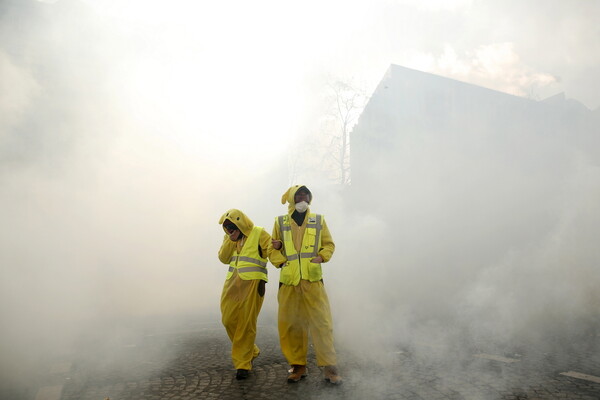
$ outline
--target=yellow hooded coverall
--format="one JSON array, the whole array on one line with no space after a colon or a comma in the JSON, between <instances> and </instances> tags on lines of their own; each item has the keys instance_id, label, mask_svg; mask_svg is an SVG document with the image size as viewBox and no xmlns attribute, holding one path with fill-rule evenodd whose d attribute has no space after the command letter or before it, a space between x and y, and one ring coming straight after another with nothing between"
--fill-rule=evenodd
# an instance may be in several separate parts
<instances>
[{"instance_id":1,"label":"yellow hooded coverall","mask_svg":"<svg viewBox=\"0 0 600 400\"><path fill-rule=\"evenodd\" d=\"M232 359L235 369L252 370L252 361L261 351L255 343L257 323L257 319L263 303L267 276L266 262L268 255L272 248L270 235L261 227L255 227L252 221L242 212L233 208L224 214L218 222L222 225L227 219L237 226L244 237L236 242L232 241L226 233L218 255L221 262L230 265L224 285L221 298L222 322L232 343Z\"/></svg>"},{"instance_id":2,"label":"yellow hooded coverall","mask_svg":"<svg viewBox=\"0 0 600 400\"><path fill-rule=\"evenodd\" d=\"M318 366L336 366L336 355L333 343L333 325L328 297L324 287L321 272L321 265L309 261L317 256L321 256L324 262L329 261L334 251L335 246L323 216L306 211L305 219L300 226L291 218L295 208L294 194L304 185L295 185L288 189L282 198L282 204L288 203L288 214L276 218L272 238L284 242L280 250L272 249L269 259L280 271L280 287L278 293L278 327L282 351L290 365L307 365L308 336L309 332L314 345ZM285 230L292 233L287 235L287 242Z\"/></svg>"}]
</instances>

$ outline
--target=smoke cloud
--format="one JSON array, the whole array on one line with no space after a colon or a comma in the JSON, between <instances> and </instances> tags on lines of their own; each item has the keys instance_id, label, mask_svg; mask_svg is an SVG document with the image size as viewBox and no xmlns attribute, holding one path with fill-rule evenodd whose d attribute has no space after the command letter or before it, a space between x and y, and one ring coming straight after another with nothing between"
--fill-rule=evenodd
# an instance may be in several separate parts
<instances>
[{"instance_id":1,"label":"smoke cloud","mask_svg":"<svg viewBox=\"0 0 600 400\"><path fill-rule=\"evenodd\" d=\"M307 7L301 20L288 21L292 12L266 2L245 9L227 24L222 24L224 11L179 1L167 8L161 2L27 1L9 0L0 5L0 310L3 328L0 344L0 382L19 385L22 372L35 367L40 361L71 350L79 338L94 334L109 342L140 328L137 321L156 318L166 325L176 318L219 320L219 298L226 269L216 260L223 233L216 221L228 208L240 208L257 224L271 230L274 216L286 211L278 199L290 184L305 183L314 194L313 211L325 214L336 244L336 255L324 268L339 347L374 360L397 346L413 346L421 342L450 344L470 338L484 346L584 333L598 328L599 280L597 273L600 181L596 137L570 137L568 130L549 131L547 137L520 131L503 136L457 132L444 136L403 135L388 148L399 166L392 174L379 154L363 154L373 162L363 172L375 182L387 182L385 192L357 183L343 189L323 178L318 161L310 165L296 155L306 153L305 127L315 126L317 112L311 106L324 74L353 75L362 70L371 92L390 63L427 63L432 71L526 97L532 85L552 91L571 87L591 108L600 104L593 83L599 75L574 85L583 71L597 71L597 41L570 55L581 68L567 69L569 62L545 53L543 62L532 61L530 36L540 38L533 25L503 36L504 24L483 39L472 15L461 14L466 8L481 17L497 7L487 4L471 6L467 1L421 8L408 2L340 3ZM261 322L275 324L277 271L272 267ZM585 36L593 31L583 11L570 9L572 17L583 22ZM312 12L317 13L314 31L304 32ZM452 27L461 25L467 29L464 38ZM344 19L333 25L342 5ZM551 21L561 21L557 12L551 11ZM447 31L449 44L437 39ZM426 17L430 24L414 22ZM573 44L567 37L559 45Z\"/></svg>"}]
</instances>

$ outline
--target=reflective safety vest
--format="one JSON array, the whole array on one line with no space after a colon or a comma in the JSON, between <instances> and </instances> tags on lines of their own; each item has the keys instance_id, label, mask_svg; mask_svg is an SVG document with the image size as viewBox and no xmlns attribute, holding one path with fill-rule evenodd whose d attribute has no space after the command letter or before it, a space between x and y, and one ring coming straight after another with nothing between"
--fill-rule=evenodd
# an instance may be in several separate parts
<instances>
[{"instance_id":1,"label":"reflective safety vest","mask_svg":"<svg viewBox=\"0 0 600 400\"><path fill-rule=\"evenodd\" d=\"M321 247L321 235L323 216L319 214L310 213L306 218L306 226L302 240L302 244L300 254L296 251L293 240L292 235L289 215L277 216L277 220L283 243L283 249L287 259L286 263L282 265L280 272L280 282L287 285L297 286L302 279L314 282L322 280L322 271L320 263L313 263L309 261L318 256L318 252Z\"/></svg>"},{"instance_id":2,"label":"reflective safety vest","mask_svg":"<svg viewBox=\"0 0 600 400\"><path fill-rule=\"evenodd\" d=\"M243 246L240 254L235 250L230 260L230 264L226 278L228 281L233 275L234 270L236 269L241 279L248 280L260 279L267 282L267 258L261 256L258 250L260 236L263 228L254 226L252 232L247 238Z\"/></svg>"}]
</instances>

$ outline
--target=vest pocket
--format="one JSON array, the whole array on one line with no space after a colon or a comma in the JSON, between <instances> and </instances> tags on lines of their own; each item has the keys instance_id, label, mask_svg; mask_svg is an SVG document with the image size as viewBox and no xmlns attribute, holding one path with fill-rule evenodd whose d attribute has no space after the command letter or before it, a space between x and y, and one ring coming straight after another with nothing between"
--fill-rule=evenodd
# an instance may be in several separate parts
<instances>
[{"instance_id":1,"label":"vest pocket","mask_svg":"<svg viewBox=\"0 0 600 400\"><path fill-rule=\"evenodd\" d=\"M293 269L290 265L289 261L282 265L282 266L280 270L280 281L286 284L291 285L293 281Z\"/></svg>"},{"instance_id":2,"label":"vest pocket","mask_svg":"<svg viewBox=\"0 0 600 400\"><path fill-rule=\"evenodd\" d=\"M322 276L321 264L319 263L315 263L309 262L308 265L308 275L309 275L308 279L312 282L318 281L321 280Z\"/></svg>"},{"instance_id":3,"label":"vest pocket","mask_svg":"<svg viewBox=\"0 0 600 400\"><path fill-rule=\"evenodd\" d=\"M306 228L306 232L305 233L306 237L302 247L301 252L305 253L314 251L314 249L316 245L316 229L312 228Z\"/></svg>"}]
</instances>

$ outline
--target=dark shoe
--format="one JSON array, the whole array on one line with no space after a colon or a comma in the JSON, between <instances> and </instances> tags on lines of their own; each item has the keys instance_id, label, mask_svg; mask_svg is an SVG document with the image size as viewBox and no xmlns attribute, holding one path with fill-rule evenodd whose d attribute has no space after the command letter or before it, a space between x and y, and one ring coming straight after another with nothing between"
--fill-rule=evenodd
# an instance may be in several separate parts
<instances>
[{"instance_id":1,"label":"dark shoe","mask_svg":"<svg viewBox=\"0 0 600 400\"><path fill-rule=\"evenodd\" d=\"M287 381L290 383L297 382L301 380L303 378L307 376L307 370L306 366L302 365L292 365L292 369L289 370L290 374L288 376Z\"/></svg>"},{"instance_id":2,"label":"dark shoe","mask_svg":"<svg viewBox=\"0 0 600 400\"><path fill-rule=\"evenodd\" d=\"M249 372L248 370L242 369L238 369L236 373L236 379L238 380L242 380L248 378Z\"/></svg>"},{"instance_id":3,"label":"dark shoe","mask_svg":"<svg viewBox=\"0 0 600 400\"><path fill-rule=\"evenodd\" d=\"M325 380L330 382L331 383L337 385L341 384L343 381L341 377L338 372L337 368L334 366L325 366L323 370Z\"/></svg>"}]
</instances>

